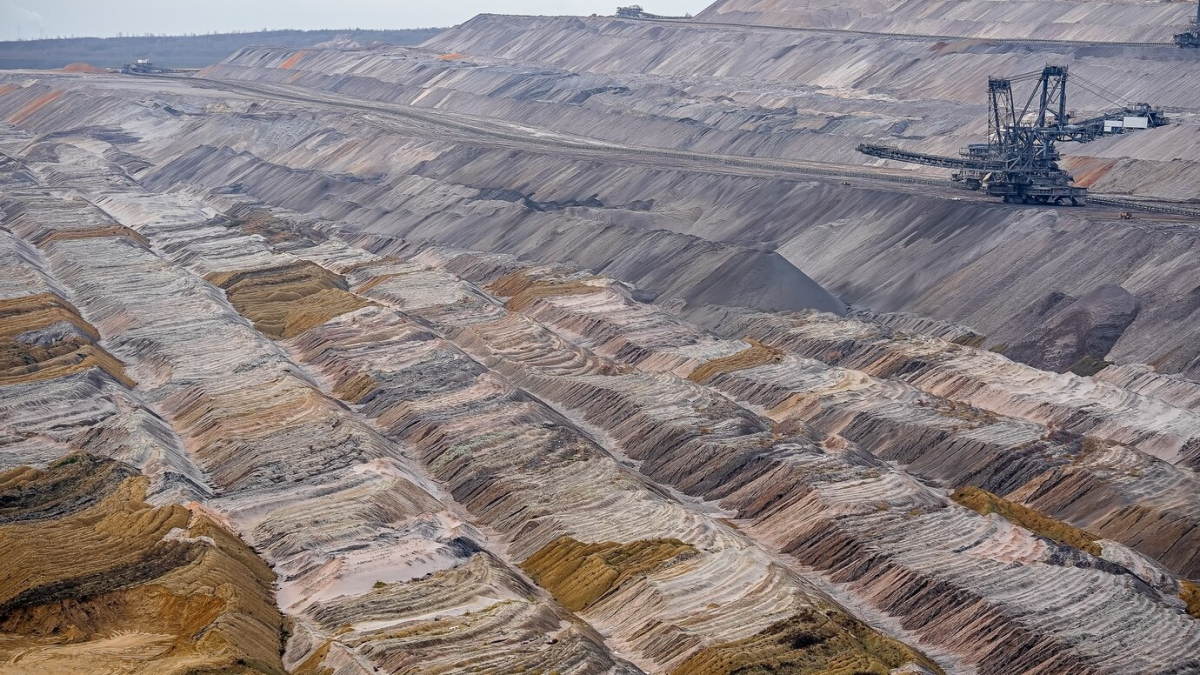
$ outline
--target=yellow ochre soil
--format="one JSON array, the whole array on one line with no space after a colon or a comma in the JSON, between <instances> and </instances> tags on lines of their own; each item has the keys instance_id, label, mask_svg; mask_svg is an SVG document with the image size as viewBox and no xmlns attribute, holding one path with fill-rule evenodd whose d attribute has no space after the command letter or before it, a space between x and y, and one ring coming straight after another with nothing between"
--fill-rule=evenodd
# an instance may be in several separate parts
<instances>
[{"instance_id":1,"label":"yellow ochre soil","mask_svg":"<svg viewBox=\"0 0 1200 675\"><path fill-rule=\"evenodd\" d=\"M943 671L922 655L891 639L877 633L861 622L836 610L825 613L817 610L804 610L786 620L776 623L756 635L737 641L709 647L695 654L673 671L672 675L868 675L888 675L892 670L910 662L919 664L938 674Z\"/></svg>"},{"instance_id":2,"label":"yellow ochre soil","mask_svg":"<svg viewBox=\"0 0 1200 675\"><path fill-rule=\"evenodd\" d=\"M1184 600L1188 614L1195 618L1200 619L1200 585L1187 580L1182 580L1180 597Z\"/></svg>"},{"instance_id":3,"label":"yellow ochre soil","mask_svg":"<svg viewBox=\"0 0 1200 675\"><path fill-rule=\"evenodd\" d=\"M511 311L518 312L523 310L543 298L571 295L584 295L603 291L605 286L588 284L581 280L555 281L534 278L522 271L516 271L500 278L487 287L488 291L498 296L509 298L504 306Z\"/></svg>"},{"instance_id":4,"label":"yellow ochre soil","mask_svg":"<svg viewBox=\"0 0 1200 675\"><path fill-rule=\"evenodd\" d=\"M262 333L277 339L286 339L298 335L335 317L373 304L349 292L347 283L342 277L307 260L278 267L258 270L213 273L207 277L208 281L224 289L230 302L239 313L251 320Z\"/></svg>"},{"instance_id":5,"label":"yellow ochre soil","mask_svg":"<svg viewBox=\"0 0 1200 675\"><path fill-rule=\"evenodd\" d=\"M996 513L1013 523L1044 537L1076 548L1098 556L1101 552L1101 546L1096 543L1098 538L1080 529L1045 515L1034 509L1015 503L976 487L964 487L954 492L950 497L956 502L981 514Z\"/></svg>"},{"instance_id":6,"label":"yellow ochre soil","mask_svg":"<svg viewBox=\"0 0 1200 675\"><path fill-rule=\"evenodd\" d=\"M0 474L0 588L0 673L99 673L112 674L255 673L282 674L281 652L282 620L272 593L273 573L246 545L216 523L177 504L156 508L145 502L148 480L125 464L84 454L67 455L45 471L23 467Z\"/></svg>"},{"instance_id":7,"label":"yellow ochre soil","mask_svg":"<svg viewBox=\"0 0 1200 675\"><path fill-rule=\"evenodd\" d=\"M611 542L587 544L568 537L562 537L550 543L520 565L541 587L548 589L559 603L573 611L583 610L628 579L641 576L695 554L695 548L676 539L643 540L621 545Z\"/></svg>"},{"instance_id":8,"label":"yellow ochre soil","mask_svg":"<svg viewBox=\"0 0 1200 675\"><path fill-rule=\"evenodd\" d=\"M0 386L58 378L95 367L101 368L128 386L136 385L126 374L122 363L93 341L100 338L95 328L81 317L79 312L71 303L52 293L41 293L28 296L0 300ZM49 343L37 344L22 335L60 323L70 324L78 332L66 335Z\"/></svg>"},{"instance_id":9,"label":"yellow ochre soil","mask_svg":"<svg viewBox=\"0 0 1200 675\"><path fill-rule=\"evenodd\" d=\"M752 346L735 354L709 361L698 368L690 374L688 379L698 383L704 383L716 375L744 370L771 363L779 362L783 357L783 353L779 350L769 347L754 339L745 339Z\"/></svg>"}]
</instances>

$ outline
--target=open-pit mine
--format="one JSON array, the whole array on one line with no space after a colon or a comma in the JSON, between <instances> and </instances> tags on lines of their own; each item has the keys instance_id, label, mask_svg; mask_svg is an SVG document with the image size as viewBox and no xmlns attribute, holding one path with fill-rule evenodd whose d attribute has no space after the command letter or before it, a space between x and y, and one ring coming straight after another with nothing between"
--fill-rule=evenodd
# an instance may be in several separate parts
<instances>
[{"instance_id":1,"label":"open-pit mine","mask_svg":"<svg viewBox=\"0 0 1200 675\"><path fill-rule=\"evenodd\" d=\"M0 71L0 674L501 675L1198 675L1200 662L1200 51L1174 39L1196 18L1196 4L1155 0L720 0L691 19L623 7L619 17L478 16L413 48L352 43L243 49L198 72Z\"/></svg>"}]
</instances>

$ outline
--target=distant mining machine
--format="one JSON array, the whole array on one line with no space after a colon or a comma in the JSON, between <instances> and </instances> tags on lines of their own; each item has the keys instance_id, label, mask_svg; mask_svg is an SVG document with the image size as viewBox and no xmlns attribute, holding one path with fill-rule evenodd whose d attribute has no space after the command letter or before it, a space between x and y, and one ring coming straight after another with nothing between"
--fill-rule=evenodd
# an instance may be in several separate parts
<instances>
[{"instance_id":1,"label":"distant mining machine","mask_svg":"<svg viewBox=\"0 0 1200 675\"><path fill-rule=\"evenodd\" d=\"M120 72L124 74L144 75L165 74L180 72L176 70L163 68L156 66L150 59L138 59L132 63L128 63L121 67Z\"/></svg>"},{"instance_id":2,"label":"distant mining machine","mask_svg":"<svg viewBox=\"0 0 1200 675\"><path fill-rule=\"evenodd\" d=\"M1175 35L1174 38L1177 45L1182 48L1200 48L1200 2L1197 5L1197 18L1193 21L1189 31Z\"/></svg>"},{"instance_id":3,"label":"distant mining machine","mask_svg":"<svg viewBox=\"0 0 1200 675\"><path fill-rule=\"evenodd\" d=\"M175 69L158 67L150 59L138 59L134 62L125 64L119 69L110 68L108 72L118 72L128 75L159 75L168 74L191 73L197 72L196 69Z\"/></svg>"},{"instance_id":4,"label":"distant mining machine","mask_svg":"<svg viewBox=\"0 0 1200 675\"><path fill-rule=\"evenodd\" d=\"M682 16L668 16L653 14L646 11L639 5L630 5L632 6L618 7L616 13L616 18L650 20L654 19L663 20L684 20L693 18L690 14Z\"/></svg>"},{"instance_id":5,"label":"distant mining machine","mask_svg":"<svg viewBox=\"0 0 1200 675\"><path fill-rule=\"evenodd\" d=\"M1064 66L1047 66L1042 71L1006 78L989 78L988 142L969 145L958 158L910 152L888 146L860 145L856 150L870 156L910 163L953 169L952 179L970 190L979 190L1010 203L1083 204L1087 195L1087 188L1073 185L1073 176L1059 167L1060 154L1055 147L1058 142L1088 142L1099 137L1164 126L1169 123L1162 110L1148 104L1125 101L1100 86L1077 76L1070 78L1075 86L1123 107L1114 109L1095 117L1075 121L1067 110L1068 69ZM1012 84L1036 80L1036 85L1023 107L1017 109Z\"/></svg>"},{"instance_id":6,"label":"distant mining machine","mask_svg":"<svg viewBox=\"0 0 1200 675\"><path fill-rule=\"evenodd\" d=\"M138 59L134 62L125 64L121 69L121 72L127 74L154 74L162 71L156 67L150 59Z\"/></svg>"}]
</instances>

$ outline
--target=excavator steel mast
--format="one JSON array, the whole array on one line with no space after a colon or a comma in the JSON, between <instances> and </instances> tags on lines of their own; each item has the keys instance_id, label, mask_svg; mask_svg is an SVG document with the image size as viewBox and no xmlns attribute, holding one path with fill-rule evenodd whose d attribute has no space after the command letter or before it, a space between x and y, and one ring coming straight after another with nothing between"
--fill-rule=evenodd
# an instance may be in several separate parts
<instances>
[{"instance_id":1,"label":"excavator steel mast","mask_svg":"<svg viewBox=\"0 0 1200 675\"><path fill-rule=\"evenodd\" d=\"M1192 23L1189 31L1175 35L1174 37L1176 45L1182 48L1200 48L1200 3L1197 4L1197 17Z\"/></svg>"}]
</instances>

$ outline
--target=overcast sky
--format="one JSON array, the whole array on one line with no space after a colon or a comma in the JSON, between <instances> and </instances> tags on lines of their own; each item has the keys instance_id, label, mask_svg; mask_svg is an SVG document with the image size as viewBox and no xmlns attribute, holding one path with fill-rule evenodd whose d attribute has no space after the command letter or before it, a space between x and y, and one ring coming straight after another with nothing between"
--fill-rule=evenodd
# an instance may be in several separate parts
<instances>
[{"instance_id":1,"label":"overcast sky","mask_svg":"<svg viewBox=\"0 0 1200 675\"><path fill-rule=\"evenodd\" d=\"M0 0L0 40L58 36L113 36L119 33L130 34L158 33L179 34L263 29L373 28L390 29L454 25L482 12L514 14L612 14L618 4L632 4L638 0L186 0ZM697 13L712 0L640 0L647 11L665 14Z\"/></svg>"}]
</instances>

